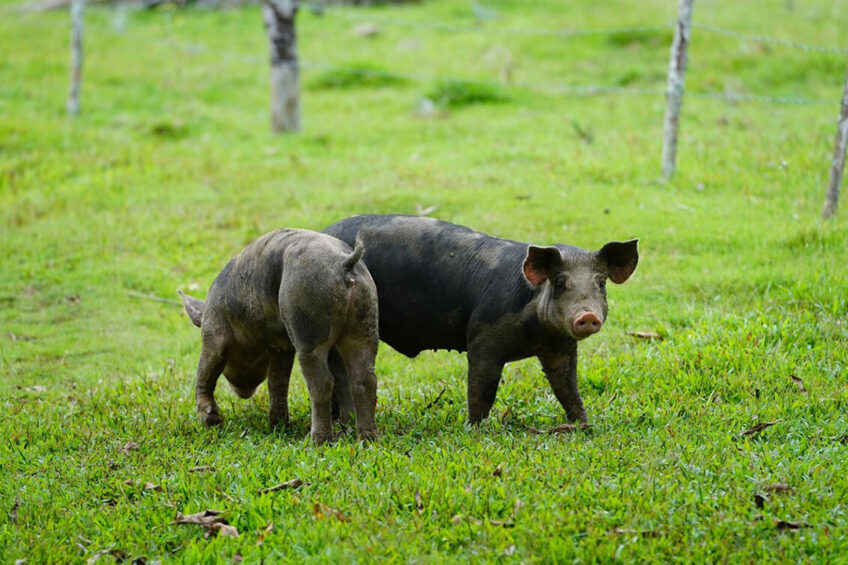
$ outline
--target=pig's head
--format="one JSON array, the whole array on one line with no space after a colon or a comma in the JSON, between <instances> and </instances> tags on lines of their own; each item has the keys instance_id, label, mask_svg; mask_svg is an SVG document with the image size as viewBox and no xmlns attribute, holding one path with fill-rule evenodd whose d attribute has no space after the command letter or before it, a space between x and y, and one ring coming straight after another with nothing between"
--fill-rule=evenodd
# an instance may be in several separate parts
<instances>
[{"instance_id":1,"label":"pig's head","mask_svg":"<svg viewBox=\"0 0 848 565\"><path fill-rule=\"evenodd\" d=\"M618 284L626 282L634 271L638 262L637 239L625 242L610 242L597 251L591 252L568 246L545 247L529 246L523 266L523 273L527 281L537 289L536 304L538 316L545 325L579 341L599 331L607 318L606 279Z\"/></svg>"}]
</instances>

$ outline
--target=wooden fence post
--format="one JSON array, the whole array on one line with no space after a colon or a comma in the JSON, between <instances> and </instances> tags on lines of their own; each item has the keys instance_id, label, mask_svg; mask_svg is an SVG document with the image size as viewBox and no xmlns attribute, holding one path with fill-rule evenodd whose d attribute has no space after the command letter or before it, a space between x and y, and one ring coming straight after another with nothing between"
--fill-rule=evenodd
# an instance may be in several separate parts
<instances>
[{"instance_id":1,"label":"wooden fence post","mask_svg":"<svg viewBox=\"0 0 848 565\"><path fill-rule=\"evenodd\" d=\"M67 101L67 112L71 115L77 115L80 110L80 89L82 73L83 57L83 20L85 5L85 0L72 0L70 7L71 21L72 25L71 44L71 62L70 85L69 97Z\"/></svg>"},{"instance_id":2,"label":"wooden fence post","mask_svg":"<svg viewBox=\"0 0 848 565\"><path fill-rule=\"evenodd\" d=\"M679 124L679 118L684 88L685 69L687 60L687 51L690 35L692 11L694 0L679 0L679 13L671 50L666 93L667 105L664 120L664 140L662 158L662 175L669 180L674 174L676 165L677 139Z\"/></svg>"},{"instance_id":3,"label":"wooden fence post","mask_svg":"<svg viewBox=\"0 0 848 565\"><path fill-rule=\"evenodd\" d=\"M823 218L827 219L835 215L837 210L840 187L846 159L846 149L848 149L848 73L846 77L845 87L841 103L841 112L835 141L834 154L831 167L829 183L824 208L822 214Z\"/></svg>"},{"instance_id":4,"label":"wooden fence post","mask_svg":"<svg viewBox=\"0 0 848 565\"><path fill-rule=\"evenodd\" d=\"M264 0L263 13L269 40L270 54L271 112L272 129L275 133L300 131L300 120L299 87L299 73L296 43L295 16L297 11L296 0Z\"/></svg>"}]
</instances>

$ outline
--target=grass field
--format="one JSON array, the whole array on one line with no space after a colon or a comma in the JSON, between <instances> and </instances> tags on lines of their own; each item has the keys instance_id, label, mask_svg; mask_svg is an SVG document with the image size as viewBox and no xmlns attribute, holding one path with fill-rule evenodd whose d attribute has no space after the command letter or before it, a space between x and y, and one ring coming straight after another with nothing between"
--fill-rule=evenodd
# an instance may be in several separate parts
<instances>
[{"instance_id":1,"label":"grass field","mask_svg":"<svg viewBox=\"0 0 848 565\"><path fill-rule=\"evenodd\" d=\"M145 559L149 562L527 562L848 562L848 270L848 207L834 221L820 221L846 57L693 31L688 92L804 98L826 103L782 104L685 98L677 176L669 183L659 180L663 97L654 93L562 94L549 85L591 85L662 91L671 30L643 30L568 36L521 34L522 30L595 29L664 25L676 16L673 0L485 2L490 18L478 23L468 3L440 0L399 7L335 8L320 17L303 8L297 20L303 71L303 133L276 137L269 134L267 48L259 9L87 10L82 115L65 116L69 56L67 13L22 13L3 0L0 60L0 562L51 563ZM364 446L350 433L325 448L310 445L308 396L298 368L291 382L292 429L269 432L265 387L250 401L238 400L223 383L217 394L226 423L208 431L195 421L193 382L200 335L175 302L178 287L202 296L226 261L261 233L285 226L317 229L356 213L413 213L437 205L434 216L513 240L598 247L610 240L640 237L640 268L629 283L610 289L610 318L601 334L581 343L580 380L592 429L574 434L535 434L565 421L535 359L508 365L491 418L477 429L465 425L465 356L432 351L410 360L382 345L377 360L379 441ZM695 3L695 22L812 44L845 47L848 11L832 0ZM199 526L172 524L177 515L220 509L241 536L205 538ZM381 33L364 39L351 31L363 22L375 22ZM431 116L415 115L425 96L441 104ZM260 490L295 478L303 486L262 494ZM627 331L657 332L663 340L639 340ZM778 421L757 434L740 435L757 424Z\"/></svg>"}]
</instances>

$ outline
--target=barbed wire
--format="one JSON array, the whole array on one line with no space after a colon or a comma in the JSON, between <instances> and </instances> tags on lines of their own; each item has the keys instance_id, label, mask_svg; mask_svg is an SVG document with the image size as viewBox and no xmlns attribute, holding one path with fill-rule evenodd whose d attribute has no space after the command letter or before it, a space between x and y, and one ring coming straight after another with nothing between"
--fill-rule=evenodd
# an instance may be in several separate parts
<instances>
[{"instance_id":1,"label":"barbed wire","mask_svg":"<svg viewBox=\"0 0 848 565\"><path fill-rule=\"evenodd\" d=\"M648 25L587 29L561 29L509 28L489 26L482 21L472 25L454 25L435 22L423 22L393 18L364 18L360 15L339 9L333 9L322 13L341 17L348 20L363 24L369 23L414 28L456 32L476 32L515 35L534 35L568 37L656 32L669 30L675 27L675 22L670 22L664 25ZM774 44L809 51L843 54L848 54L848 48L823 46L753 34L748 34L706 24L692 23L690 27L739 39Z\"/></svg>"},{"instance_id":2,"label":"barbed wire","mask_svg":"<svg viewBox=\"0 0 848 565\"><path fill-rule=\"evenodd\" d=\"M467 25L446 24L429 21L416 21L397 18L364 18L359 15L349 13L344 10L333 9L323 13L339 17L360 24L394 25L401 27L454 32L470 32L511 35L534 35L568 37L575 36L610 35L632 33L644 33L662 31L673 29L673 24L657 25L627 26L623 27L586 29L548 29L495 27L486 25L483 21Z\"/></svg>"},{"instance_id":3,"label":"barbed wire","mask_svg":"<svg viewBox=\"0 0 848 565\"><path fill-rule=\"evenodd\" d=\"M806 51L843 54L848 54L848 48L843 48L815 45L781 39L760 35L742 33L723 28L704 24L692 23L691 27L697 29L740 39L764 43L770 43L780 45L786 47L800 49Z\"/></svg>"},{"instance_id":4,"label":"barbed wire","mask_svg":"<svg viewBox=\"0 0 848 565\"><path fill-rule=\"evenodd\" d=\"M608 85L580 85L559 83L518 81L503 83L483 79L449 76L426 73L408 73L347 66L324 62L300 61L300 68L306 71L322 71L335 72L355 70L364 77L398 79L419 82L461 82L506 89L519 89L554 94L566 94L576 96L610 95L615 94L647 96L665 96L666 90L661 87L632 87ZM721 100L731 103L753 102L796 105L833 105L835 100L794 96L766 96L751 94L693 91L686 91L686 96L705 99ZM188 54L205 55L213 55L219 59L228 59L251 64L264 64L268 62L268 57L236 53L223 50L214 50L199 44L165 40L165 44L179 49Z\"/></svg>"}]
</instances>

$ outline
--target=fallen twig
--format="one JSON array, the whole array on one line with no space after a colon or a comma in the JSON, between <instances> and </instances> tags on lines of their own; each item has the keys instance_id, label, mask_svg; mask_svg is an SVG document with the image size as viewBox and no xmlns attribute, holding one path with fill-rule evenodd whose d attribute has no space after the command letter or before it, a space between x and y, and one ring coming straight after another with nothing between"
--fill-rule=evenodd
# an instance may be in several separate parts
<instances>
[{"instance_id":1,"label":"fallen twig","mask_svg":"<svg viewBox=\"0 0 848 565\"><path fill-rule=\"evenodd\" d=\"M779 423L783 421L782 419L780 419L770 422L766 422L758 424L740 433L740 436L746 436L755 434L761 431Z\"/></svg>"},{"instance_id":2,"label":"fallen twig","mask_svg":"<svg viewBox=\"0 0 848 565\"><path fill-rule=\"evenodd\" d=\"M626 334L635 337L642 339L654 340L664 340L663 336L655 332L633 331L626 331Z\"/></svg>"},{"instance_id":3,"label":"fallen twig","mask_svg":"<svg viewBox=\"0 0 848 565\"><path fill-rule=\"evenodd\" d=\"M304 484L303 480L299 478L296 478L289 481L270 487L265 488L258 491L259 494L265 494L281 490L292 489L298 488Z\"/></svg>"},{"instance_id":4,"label":"fallen twig","mask_svg":"<svg viewBox=\"0 0 848 565\"><path fill-rule=\"evenodd\" d=\"M427 410L434 406L441 399L446 390L444 386L436 398L426 405L424 409Z\"/></svg>"},{"instance_id":5,"label":"fallen twig","mask_svg":"<svg viewBox=\"0 0 848 565\"><path fill-rule=\"evenodd\" d=\"M582 423L580 424L562 424L549 429L544 430L529 426L526 427L527 431L533 434L547 434L570 433L591 429L593 427L589 424Z\"/></svg>"}]
</instances>

